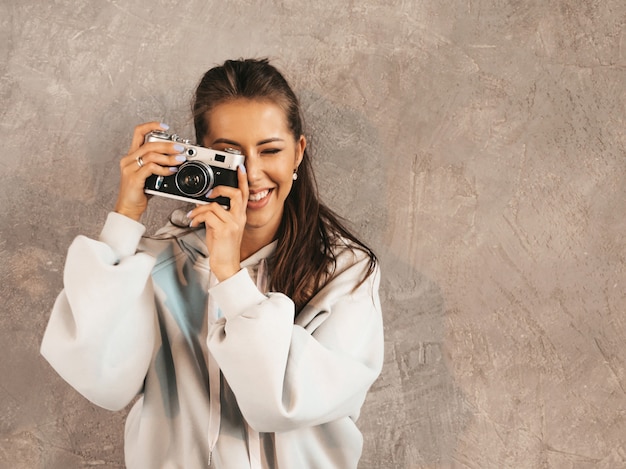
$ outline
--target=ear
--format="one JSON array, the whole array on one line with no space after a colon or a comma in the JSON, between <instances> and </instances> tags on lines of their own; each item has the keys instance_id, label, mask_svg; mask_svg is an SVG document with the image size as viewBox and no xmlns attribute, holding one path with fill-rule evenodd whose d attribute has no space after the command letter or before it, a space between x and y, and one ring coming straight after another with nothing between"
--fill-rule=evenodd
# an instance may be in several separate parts
<instances>
[{"instance_id":1,"label":"ear","mask_svg":"<svg viewBox=\"0 0 626 469\"><path fill-rule=\"evenodd\" d=\"M298 170L297 169L301 163L303 158L307 143L305 138L302 134L299 139L296 142L295 163L294 161L295 165L294 169Z\"/></svg>"}]
</instances>

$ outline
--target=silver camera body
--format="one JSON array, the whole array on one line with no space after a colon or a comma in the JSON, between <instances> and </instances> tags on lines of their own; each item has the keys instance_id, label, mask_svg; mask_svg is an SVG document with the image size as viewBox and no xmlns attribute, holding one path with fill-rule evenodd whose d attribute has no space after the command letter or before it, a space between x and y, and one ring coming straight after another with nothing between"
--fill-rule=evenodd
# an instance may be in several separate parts
<instances>
[{"instance_id":1,"label":"silver camera body","mask_svg":"<svg viewBox=\"0 0 626 469\"><path fill-rule=\"evenodd\" d=\"M230 200L224 197L210 198L206 194L215 186L224 185L238 188L237 175L238 166L244 163L244 157L238 150L230 149L219 151L191 144L189 140L181 138L177 135L161 131L153 131L146 135L145 142L174 142L186 147L183 153L188 160L180 165L177 172L169 176L152 175L145 180L144 192L146 193L198 204L206 204L216 202L229 209Z\"/></svg>"}]
</instances>

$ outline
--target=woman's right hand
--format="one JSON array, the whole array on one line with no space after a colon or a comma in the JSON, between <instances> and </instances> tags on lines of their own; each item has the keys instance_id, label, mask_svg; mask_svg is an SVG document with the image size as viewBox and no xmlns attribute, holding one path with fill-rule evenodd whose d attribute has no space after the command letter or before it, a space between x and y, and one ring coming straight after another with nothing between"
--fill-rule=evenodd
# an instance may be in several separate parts
<instances>
[{"instance_id":1,"label":"woman's right hand","mask_svg":"<svg viewBox=\"0 0 626 469\"><path fill-rule=\"evenodd\" d=\"M138 221L147 207L148 198L144 192L145 180L153 174L164 176L172 175L185 160L183 153L185 149L181 144L170 142L152 142L144 143L146 135L150 132L156 130L163 131L168 129L167 125L156 122L150 122L135 127L132 142L128 154L121 159L120 164L121 176L119 193L115 208L116 212Z\"/></svg>"}]
</instances>

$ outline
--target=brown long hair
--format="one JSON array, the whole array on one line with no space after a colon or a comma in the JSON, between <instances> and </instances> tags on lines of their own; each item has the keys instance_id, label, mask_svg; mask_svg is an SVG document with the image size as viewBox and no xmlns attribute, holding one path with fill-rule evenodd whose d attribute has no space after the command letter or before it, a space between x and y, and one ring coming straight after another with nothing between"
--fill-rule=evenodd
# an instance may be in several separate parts
<instances>
[{"instance_id":1,"label":"brown long hair","mask_svg":"<svg viewBox=\"0 0 626 469\"><path fill-rule=\"evenodd\" d=\"M361 283L374 271L377 260L374 252L354 235L350 231L336 214L320 201L309 155L306 149L298 171L298 178L285 202L283 217L279 228L277 248L269 265L270 290L284 293L294 301L298 313L333 274L336 266L336 249L347 241L350 248L364 251L369 258L369 264ZM227 60L223 65L212 68L204 75L197 87L193 104L193 114L197 141L202 142L209 128L210 113L214 107L222 103L241 98L270 101L283 108L289 128L296 141L305 133L299 100L281 73L265 59Z\"/></svg>"}]
</instances>

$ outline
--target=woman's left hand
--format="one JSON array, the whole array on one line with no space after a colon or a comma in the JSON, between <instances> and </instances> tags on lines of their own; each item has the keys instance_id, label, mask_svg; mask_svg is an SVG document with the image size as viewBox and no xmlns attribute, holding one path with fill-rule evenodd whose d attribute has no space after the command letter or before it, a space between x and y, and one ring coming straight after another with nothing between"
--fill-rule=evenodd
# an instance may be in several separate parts
<instances>
[{"instance_id":1,"label":"woman's left hand","mask_svg":"<svg viewBox=\"0 0 626 469\"><path fill-rule=\"evenodd\" d=\"M240 269L240 249L246 222L246 213L249 191L245 168L242 164L238 169L238 188L227 186L215 186L210 194L210 198L225 197L230 198L230 210L226 209L216 202L204 205L199 205L187 215L191 220L190 226L194 227L204 223L206 228L206 242L209 253L209 261L211 270L218 280L222 281L237 273Z\"/></svg>"}]
</instances>

